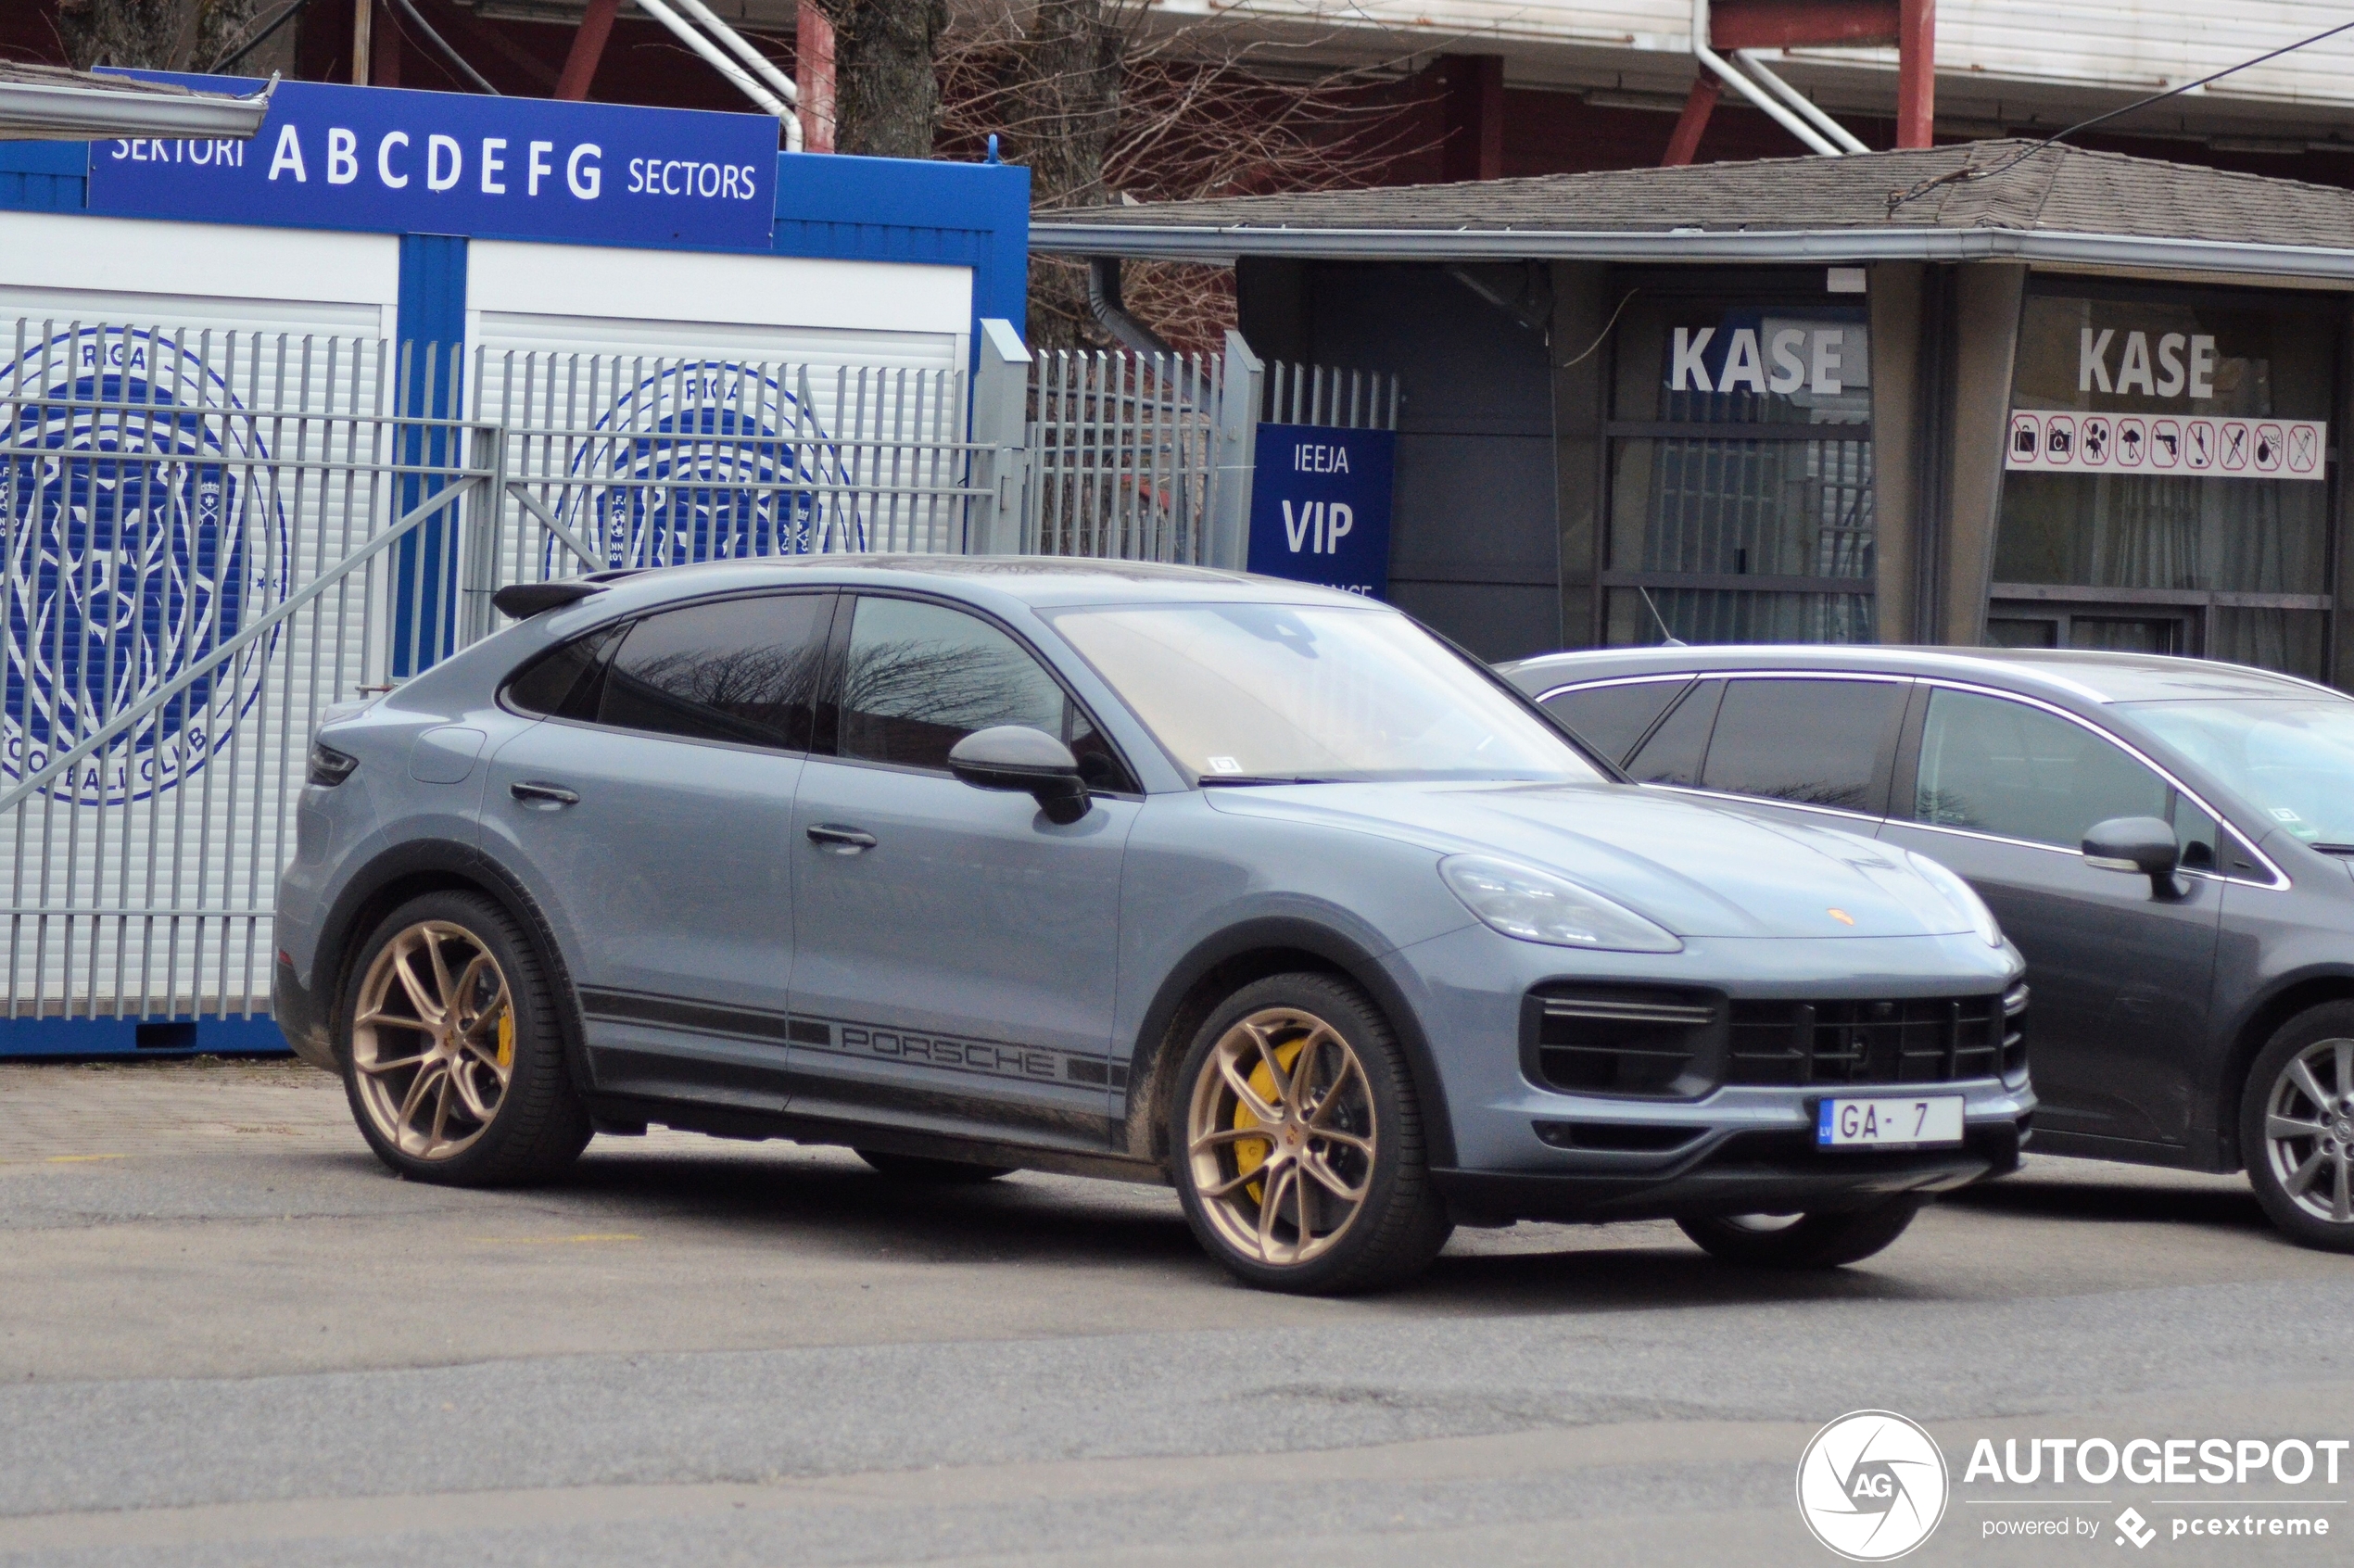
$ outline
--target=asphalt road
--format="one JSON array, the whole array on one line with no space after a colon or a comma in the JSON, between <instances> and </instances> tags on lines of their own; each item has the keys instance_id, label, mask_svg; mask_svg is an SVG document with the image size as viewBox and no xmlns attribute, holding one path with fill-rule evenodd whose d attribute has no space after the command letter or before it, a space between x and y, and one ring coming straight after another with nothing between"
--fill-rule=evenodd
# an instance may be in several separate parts
<instances>
[{"instance_id":1,"label":"asphalt road","mask_svg":"<svg viewBox=\"0 0 2354 1568\"><path fill-rule=\"evenodd\" d=\"M1792 1477L1810 1435L1843 1411L1884 1408L1926 1424L1955 1477L1944 1522L1910 1562L2343 1562L2354 1527L2354 1455L2337 1482L2033 1486L1962 1478L1978 1438L2354 1438L2354 1260L2297 1250L2268 1231L2244 1182L2058 1160L1930 1211L1891 1252L1853 1270L1800 1278L1728 1270L1664 1225L1464 1232L1416 1288L1375 1300L1301 1301L1240 1290L1197 1253L1167 1192L1025 1174L980 1189L936 1192L887 1182L842 1153L667 1135L595 1142L572 1182L530 1193L462 1193L391 1180L364 1150L332 1081L290 1066L151 1064L117 1068L0 1067L0 1564L369 1564L1228 1563L1833 1563L1801 1522ZM2331 1538L2173 1538L2175 1520L2223 1514L2333 1521ZM2080 1518L2079 1537L1991 1536L1996 1520ZM2131 1505L2159 1533L2128 1547L2108 1521Z\"/></svg>"}]
</instances>

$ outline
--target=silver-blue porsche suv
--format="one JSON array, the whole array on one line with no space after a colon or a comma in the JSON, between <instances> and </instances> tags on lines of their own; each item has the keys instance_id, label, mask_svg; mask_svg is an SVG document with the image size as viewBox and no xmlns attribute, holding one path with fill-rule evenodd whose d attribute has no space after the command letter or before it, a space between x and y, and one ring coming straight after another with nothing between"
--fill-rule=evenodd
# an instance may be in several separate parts
<instances>
[{"instance_id":1,"label":"silver-blue porsche suv","mask_svg":"<svg viewBox=\"0 0 2354 1568\"><path fill-rule=\"evenodd\" d=\"M276 1017L304 1058L342 1077L359 1128L384 1163L406 1177L472 1186L550 1178L595 1135L668 1128L847 1146L891 1181L974 1182L1026 1168L1172 1184L1204 1248L1247 1283L1304 1293L1373 1289L1422 1270L1458 1225L1670 1218L1720 1258L1766 1267L1837 1267L1886 1247L1930 1195L2015 1169L2031 1120L2021 960L1970 888L1930 859L1860 837L1634 787L1499 678L1397 611L1335 591L1208 570L1064 560L843 556L702 564L502 589L513 626L370 702L334 709L318 733L277 907Z\"/></svg>"}]
</instances>

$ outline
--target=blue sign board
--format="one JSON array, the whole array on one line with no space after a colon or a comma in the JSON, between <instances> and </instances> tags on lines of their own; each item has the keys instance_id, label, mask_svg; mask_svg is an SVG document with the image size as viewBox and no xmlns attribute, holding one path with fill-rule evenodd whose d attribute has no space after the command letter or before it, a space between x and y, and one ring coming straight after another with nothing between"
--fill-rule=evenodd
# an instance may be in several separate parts
<instances>
[{"instance_id":1,"label":"blue sign board","mask_svg":"<svg viewBox=\"0 0 2354 1568\"><path fill-rule=\"evenodd\" d=\"M1262 424L1258 428L1247 564L1251 572L1332 587L1378 599L1386 596L1396 436L1394 432L1284 424Z\"/></svg>"},{"instance_id":2,"label":"blue sign board","mask_svg":"<svg viewBox=\"0 0 2354 1568\"><path fill-rule=\"evenodd\" d=\"M778 123L767 116L281 82L261 131L249 142L194 139L115 140L91 143L87 210L112 215L398 233L449 234L619 245L769 250L775 217ZM176 76L216 90L252 91L260 83Z\"/></svg>"}]
</instances>

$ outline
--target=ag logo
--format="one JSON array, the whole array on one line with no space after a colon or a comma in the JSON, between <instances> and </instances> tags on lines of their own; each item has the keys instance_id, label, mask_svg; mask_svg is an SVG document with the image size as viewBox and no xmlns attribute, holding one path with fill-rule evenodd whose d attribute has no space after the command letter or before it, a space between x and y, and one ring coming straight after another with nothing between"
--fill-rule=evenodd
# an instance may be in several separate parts
<instances>
[{"instance_id":1,"label":"ag logo","mask_svg":"<svg viewBox=\"0 0 2354 1568\"><path fill-rule=\"evenodd\" d=\"M132 328L83 328L46 337L1 368L0 523L6 523L6 656L5 704L0 704L0 772L18 779L40 769L231 639L283 587L285 536L261 444L225 380L182 342ZM133 802L185 780L221 751L253 698L275 634L228 661L47 787L53 799L95 807Z\"/></svg>"},{"instance_id":2,"label":"ag logo","mask_svg":"<svg viewBox=\"0 0 2354 1568\"><path fill-rule=\"evenodd\" d=\"M714 360L669 364L621 394L575 451L570 475L577 485L557 514L604 553L609 567L651 567L724 559L867 549L866 531L854 502L840 445L818 425L804 374L798 397L757 367ZM854 406L867 393L864 373L845 372L842 401ZM939 483L910 471L895 476L898 483ZM562 566L551 538L550 575Z\"/></svg>"},{"instance_id":3,"label":"ag logo","mask_svg":"<svg viewBox=\"0 0 2354 1568\"><path fill-rule=\"evenodd\" d=\"M1948 1501L1948 1477L1942 1453L1927 1432L1907 1419L1889 1412L1867 1410L1848 1414L1822 1428L1808 1444L1798 1469L1797 1494L1802 1515L1816 1537L1833 1551L1853 1561L1875 1562L1899 1558L1917 1547L1936 1528Z\"/></svg>"}]
</instances>

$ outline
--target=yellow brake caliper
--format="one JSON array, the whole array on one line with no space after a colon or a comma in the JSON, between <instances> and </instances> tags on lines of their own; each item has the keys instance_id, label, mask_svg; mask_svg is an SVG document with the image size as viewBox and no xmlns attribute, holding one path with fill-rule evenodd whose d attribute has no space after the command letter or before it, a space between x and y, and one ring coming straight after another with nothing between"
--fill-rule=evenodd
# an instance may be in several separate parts
<instances>
[{"instance_id":1,"label":"yellow brake caliper","mask_svg":"<svg viewBox=\"0 0 2354 1568\"><path fill-rule=\"evenodd\" d=\"M1247 1175L1263 1165L1272 1150L1271 1143L1261 1140L1239 1140L1234 1145L1238 1175ZM1273 1104L1277 1096L1273 1075L1263 1058L1246 1081L1264 1103ZM1290 1073L1305 1042L1297 1040L1275 1047L1275 1056L1286 1074ZM1261 1125L1259 1120L1238 1097L1234 1111L1233 1126L1238 1130ZM1263 1203L1262 1182L1250 1182L1245 1188L1254 1204Z\"/></svg>"},{"instance_id":2,"label":"yellow brake caliper","mask_svg":"<svg viewBox=\"0 0 2354 1568\"><path fill-rule=\"evenodd\" d=\"M509 1007L502 1009L498 1025L497 1066L503 1070L511 1068L513 1059L514 1030L513 1008Z\"/></svg>"}]
</instances>

